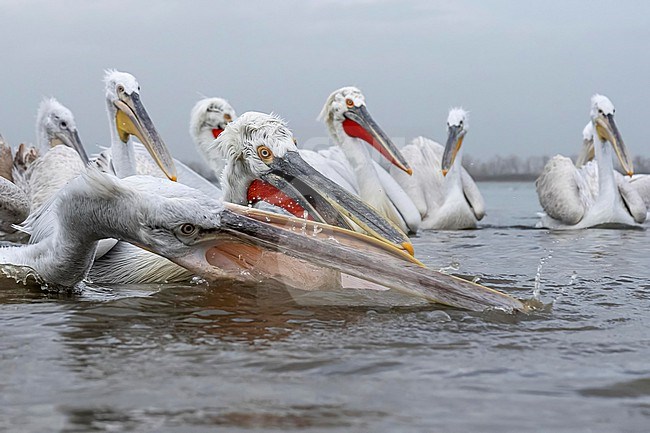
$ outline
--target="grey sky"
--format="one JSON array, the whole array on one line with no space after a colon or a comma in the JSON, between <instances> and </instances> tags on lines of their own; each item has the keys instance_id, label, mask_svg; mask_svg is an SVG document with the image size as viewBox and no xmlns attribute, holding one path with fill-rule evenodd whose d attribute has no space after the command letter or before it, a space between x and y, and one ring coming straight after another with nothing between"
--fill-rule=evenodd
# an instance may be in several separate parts
<instances>
[{"instance_id":1,"label":"grey sky","mask_svg":"<svg viewBox=\"0 0 650 433\"><path fill-rule=\"evenodd\" d=\"M547 1L543 2L466 0L462 1L249 1L96 1L66 0L52 1L0 0L0 50L2 54L0 98L0 132L14 145L22 141L34 142L35 112L42 96L55 96L74 112L82 139L92 153L101 145L108 145L109 138L101 78L106 67L132 72L142 85L142 99L172 152L183 160L198 160L187 131L190 108L201 95L226 97L239 113L250 110L273 111L283 116L302 143L322 142L327 133L316 117L329 92L344 85L357 85L364 92L370 112L383 129L400 144L420 134L443 141L447 109L460 104L472 113L464 152L482 158L516 153L522 156L578 152L582 130L588 120L589 98L595 91L609 96L617 108L617 123L632 155L650 156L650 143L646 140L650 71L650 1Z\"/></svg>"}]
</instances>

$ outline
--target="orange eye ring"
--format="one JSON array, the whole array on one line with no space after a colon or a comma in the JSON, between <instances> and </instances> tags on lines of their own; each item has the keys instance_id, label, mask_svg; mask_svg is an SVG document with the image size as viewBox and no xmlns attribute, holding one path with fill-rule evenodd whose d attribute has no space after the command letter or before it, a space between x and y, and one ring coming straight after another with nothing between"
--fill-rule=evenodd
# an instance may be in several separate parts
<instances>
[{"instance_id":1,"label":"orange eye ring","mask_svg":"<svg viewBox=\"0 0 650 433\"><path fill-rule=\"evenodd\" d=\"M346 102L346 106L349 108L351 108L355 105L353 100L349 98L347 98L345 102Z\"/></svg>"},{"instance_id":2,"label":"orange eye ring","mask_svg":"<svg viewBox=\"0 0 650 433\"><path fill-rule=\"evenodd\" d=\"M257 148L257 152L259 157L265 162L269 161L273 159L273 152L266 146L262 145Z\"/></svg>"}]
</instances>

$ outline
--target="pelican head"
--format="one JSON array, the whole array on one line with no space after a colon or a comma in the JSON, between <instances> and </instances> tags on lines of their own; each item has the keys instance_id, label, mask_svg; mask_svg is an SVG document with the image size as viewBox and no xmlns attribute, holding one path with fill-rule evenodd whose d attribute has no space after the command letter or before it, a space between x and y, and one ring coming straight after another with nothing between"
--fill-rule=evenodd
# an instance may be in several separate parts
<instances>
[{"instance_id":1,"label":"pelican head","mask_svg":"<svg viewBox=\"0 0 650 433\"><path fill-rule=\"evenodd\" d=\"M468 129L468 112L461 108L452 108L448 114L447 125L448 136L443 155L441 166L443 175L446 175L453 165L457 155L460 150L466 133Z\"/></svg>"},{"instance_id":2,"label":"pelican head","mask_svg":"<svg viewBox=\"0 0 650 433\"><path fill-rule=\"evenodd\" d=\"M390 162L408 174L412 174L412 170L405 158L389 138L374 121L367 109L364 96L357 87L343 87L330 94L319 116L320 119L324 120L333 136L341 138L343 134L350 137L362 139L368 143Z\"/></svg>"},{"instance_id":3,"label":"pelican head","mask_svg":"<svg viewBox=\"0 0 650 433\"><path fill-rule=\"evenodd\" d=\"M114 122L119 139L124 143L128 143L129 138L132 134L137 137L147 149L161 169L169 179L176 180L176 171L172 156L161 138L140 99L140 87L134 76L128 73L111 70L107 70L104 77L107 105L110 121Z\"/></svg>"},{"instance_id":4,"label":"pelican head","mask_svg":"<svg viewBox=\"0 0 650 433\"><path fill-rule=\"evenodd\" d=\"M221 153L226 156L227 164L221 179L225 200L241 204L253 204L261 200L276 205L299 217L307 217L341 227L350 228L347 217L374 237L412 252L410 241L397 227L382 217L362 201L322 175L302 159L295 144L293 135L282 119L274 115L248 111L226 126L216 141Z\"/></svg>"},{"instance_id":5,"label":"pelican head","mask_svg":"<svg viewBox=\"0 0 650 433\"><path fill-rule=\"evenodd\" d=\"M79 137L74 117L71 111L60 103L54 98L46 98L41 101L38 110L36 124L37 144L42 152L46 151L50 148L60 144L76 149L84 163L88 163L89 159L82 143Z\"/></svg>"},{"instance_id":6,"label":"pelican head","mask_svg":"<svg viewBox=\"0 0 650 433\"><path fill-rule=\"evenodd\" d=\"M202 99L195 104L191 112L190 121L190 134L194 141L199 143L204 135L208 135L215 140L224 129L226 125L237 118L234 108L224 99L216 97Z\"/></svg>"},{"instance_id":7,"label":"pelican head","mask_svg":"<svg viewBox=\"0 0 650 433\"><path fill-rule=\"evenodd\" d=\"M601 142L609 142L612 146L620 162L623 169L627 175L633 176L633 164L626 147L623 141L614 119L615 108L611 101L606 97L596 93L591 99L591 121L595 131Z\"/></svg>"},{"instance_id":8,"label":"pelican head","mask_svg":"<svg viewBox=\"0 0 650 433\"><path fill-rule=\"evenodd\" d=\"M235 111L231 105L224 99L215 97L201 99L195 104L191 112L189 129L190 135L198 149L210 166L215 172L217 176L221 176L225 163L225 156L221 154L214 140L224 131L226 125L237 118Z\"/></svg>"}]
</instances>

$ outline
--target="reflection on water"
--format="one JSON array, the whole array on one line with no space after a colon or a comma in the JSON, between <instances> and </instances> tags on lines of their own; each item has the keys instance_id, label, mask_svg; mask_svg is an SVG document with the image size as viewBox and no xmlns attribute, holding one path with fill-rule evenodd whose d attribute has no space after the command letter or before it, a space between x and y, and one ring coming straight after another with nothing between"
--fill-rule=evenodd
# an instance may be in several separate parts
<instances>
[{"instance_id":1,"label":"reflection on water","mask_svg":"<svg viewBox=\"0 0 650 433\"><path fill-rule=\"evenodd\" d=\"M530 300L537 293L544 305L530 315L507 315L499 312L475 313L410 304L396 295L352 293L310 293L271 286L207 285L103 287L91 286L81 293L45 293L38 289L13 285L0 289L0 431L154 431L158 432L249 431L514 431L646 431L650 415L650 336L650 270L647 265L649 239L646 231L600 230L554 233L533 229L538 208L531 184L481 184L489 208L484 228L472 231L425 233L413 239L418 256L427 264Z\"/></svg>"}]
</instances>

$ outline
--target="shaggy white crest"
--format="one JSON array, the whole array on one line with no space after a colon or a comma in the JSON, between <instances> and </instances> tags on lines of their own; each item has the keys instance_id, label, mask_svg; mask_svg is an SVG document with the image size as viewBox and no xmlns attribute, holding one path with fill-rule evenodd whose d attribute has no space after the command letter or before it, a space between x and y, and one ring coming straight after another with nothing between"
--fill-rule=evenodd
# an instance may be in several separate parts
<instances>
[{"instance_id":1,"label":"shaggy white crest","mask_svg":"<svg viewBox=\"0 0 650 433\"><path fill-rule=\"evenodd\" d=\"M38 109L36 119L36 130L37 144L42 151L47 151L50 147L49 141L57 133L69 131L76 131L76 126L74 117L71 111L60 103L54 98L44 98L41 102Z\"/></svg>"},{"instance_id":2,"label":"shaggy white crest","mask_svg":"<svg viewBox=\"0 0 650 433\"><path fill-rule=\"evenodd\" d=\"M462 126L464 130L468 130L468 123L469 113L460 107L455 107L450 109L448 116L447 122L447 126Z\"/></svg>"},{"instance_id":3,"label":"shaggy white crest","mask_svg":"<svg viewBox=\"0 0 650 433\"><path fill-rule=\"evenodd\" d=\"M119 71L112 69L105 70L104 80L107 99L112 100L117 99L117 86L119 85L123 86L124 90L127 94L139 93L140 87L135 77L128 73Z\"/></svg>"},{"instance_id":4,"label":"shaggy white crest","mask_svg":"<svg viewBox=\"0 0 650 433\"><path fill-rule=\"evenodd\" d=\"M596 116L601 112L606 115L613 115L615 111L614 105L612 103L606 96L598 94L592 95L591 101L592 107L591 112L592 118Z\"/></svg>"},{"instance_id":5,"label":"shaggy white crest","mask_svg":"<svg viewBox=\"0 0 650 433\"><path fill-rule=\"evenodd\" d=\"M223 129L228 122L236 119L236 114L234 108L224 99L216 97L200 99L192 109L190 119L190 134L195 141L198 139L200 134L203 129L212 129L216 128ZM230 116L230 120L225 119L225 115Z\"/></svg>"},{"instance_id":6,"label":"shaggy white crest","mask_svg":"<svg viewBox=\"0 0 650 433\"><path fill-rule=\"evenodd\" d=\"M283 119L276 115L257 112L246 112L233 122L229 123L215 142L224 156L225 155L228 162L239 160L245 161L253 172L262 173L268 171L268 166L262 161L257 153L258 147L263 145L269 148L275 156L282 157L288 151L297 151L292 132L288 128Z\"/></svg>"},{"instance_id":7,"label":"shaggy white crest","mask_svg":"<svg viewBox=\"0 0 650 433\"><path fill-rule=\"evenodd\" d=\"M334 121L340 121L344 120L343 114L347 109L346 100L351 99L356 107L365 105L365 98L361 91L357 87L348 86L339 89L331 93L327 99L325 104L318 117L319 120L322 120L329 124Z\"/></svg>"}]
</instances>

